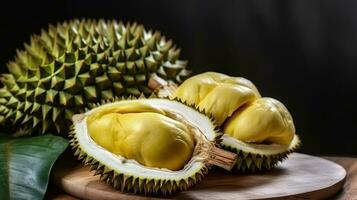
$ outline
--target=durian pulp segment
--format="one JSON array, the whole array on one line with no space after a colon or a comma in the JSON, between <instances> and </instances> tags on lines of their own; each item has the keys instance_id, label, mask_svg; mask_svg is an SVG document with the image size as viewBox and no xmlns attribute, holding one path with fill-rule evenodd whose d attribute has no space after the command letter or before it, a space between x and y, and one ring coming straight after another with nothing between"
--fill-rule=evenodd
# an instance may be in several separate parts
<instances>
[{"instance_id":1,"label":"durian pulp segment","mask_svg":"<svg viewBox=\"0 0 357 200\"><path fill-rule=\"evenodd\" d=\"M195 138L190 127L179 121L166 116L164 110L142 103L136 102L125 105L100 108L88 117L87 122L88 130L91 137L96 143L114 154L122 156L128 159L133 159L137 161L141 164L148 167L165 168L171 170L178 170L183 168L188 162L192 156L195 144Z\"/></svg>"},{"instance_id":2,"label":"durian pulp segment","mask_svg":"<svg viewBox=\"0 0 357 200\"><path fill-rule=\"evenodd\" d=\"M198 174L203 174L206 169L207 161L209 157L207 149L209 145L213 144L219 135L215 130L215 126L208 117L196 111L195 109L178 102L165 99L138 99L136 100L125 100L103 105L93 109L85 114L83 119L74 123L73 138L72 146L78 147L79 151L94 159L99 163L104 166L107 171L113 170L117 174L123 174L127 177L131 177L149 180L175 181L180 184L183 181L189 183L189 179L191 176L193 182L199 181L194 178ZM95 113L100 110L128 105L128 102L133 103L143 103L150 107L155 108L151 110L154 113L161 113L161 111L176 116L175 119L182 121L184 118L193 131L196 143L193 151L193 155L183 168L175 171L163 168L153 167L148 167L139 163L133 159L128 159L120 155L114 154L96 143L92 138L88 132L88 128L87 124L91 114Z\"/></svg>"},{"instance_id":3,"label":"durian pulp segment","mask_svg":"<svg viewBox=\"0 0 357 200\"><path fill-rule=\"evenodd\" d=\"M258 97L260 97L260 95L253 83L246 79L241 77L230 77L226 75L220 73L212 72L204 72L206 73L199 74L185 80L170 96L172 98L176 98L184 100L187 104L192 105L197 105L214 89L218 86L223 85L232 85L245 87L251 89L254 94Z\"/></svg>"},{"instance_id":4,"label":"durian pulp segment","mask_svg":"<svg viewBox=\"0 0 357 200\"><path fill-rule=\"evenodd\" d=\"M257 143L278 144L288 146L294 138L295 132L295 127L291 115L282 103L274 99L265 97L256 100L250 104L238 110L227 120L223 129L224 133L241 141L249 143Z\"/></svg>"},{"instance_id":5,"label":"durian pulp segment","mask_svg":"<svg viewBox=\"0 0 357 200\"><path fill-rule=\"evenodd\" d=\"M192 77L188 79L177 88L171 96L171 98L177 98L191 105L196 105L200 109L213 116L219 126L222 125L226 118L230 117L235 110L246 104L251 102L260 97L259 93L255 86L249 80L239 77L230 77L223 74L212 72L207 72Z\"/></svg>"},{"instance_id":6,"label":"durian pulp segment","mask_svg":"<svg viewBox=\"0 0 357 200\"><path fill-rule=\"evenodd\" d=\"M209 111L210 115L215 116L215 119L218 125L222 125L225 120L233 114L233 112L242 106L255 100L256 96L253 91L249 88L243 86L229 85L224 84L216 86L198 105L198 108L201 110Z\"/></svg>"}]
</instances>

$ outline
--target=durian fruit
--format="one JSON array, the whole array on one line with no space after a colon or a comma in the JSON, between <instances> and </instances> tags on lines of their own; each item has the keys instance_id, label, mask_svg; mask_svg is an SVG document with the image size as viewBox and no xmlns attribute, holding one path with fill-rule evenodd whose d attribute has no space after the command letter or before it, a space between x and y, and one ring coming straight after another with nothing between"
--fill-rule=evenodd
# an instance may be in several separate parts
<instances>
[{"instance_id":1,"label":"durian fruit","mask_svg":"<svg viewBox=\"0 0 357 200\"><path fill-rule=\"evenodd\" d=\"M138 99L125 99L100 105L84 114L74 115L73 120L73 129L71 133L71 146L75 149L75 153L86 165L90 165L92 170L96 170L96 175L100 175L102 180L112 185L119 191L149 194L159 194L166 195L189 188L201 180L207 172L211 165L216 165L229 169L235 165L236 154L216 148L215 146L222 133L217 132L213 121L207 116L193 108L174 100L155 98L142 98Z\"/></svg>"},{"instance_id":2,"label":"durian fruit","mask_svg":"<svg viewBox=\"0 0 357 200\"><path fill-rule=\"evenodd\" d=\"M283 161L287 156L299 146L300 142L298 135L295 134L295 129L292 117L284 105L276 99L266 97L255 100L250 104L243 107L236 111L232 116L228 118L223 127L224 136L221 145L227 149L237 153L239 157L237 161L237 169L241 171L252 171L268 169L272 169L277 165L279 161Z\"/></svg>"},{"instance_id":3,"label":"durian fruit","mask_svg":"<svg viewBox=\"0 0 357 200\"><path fill-rule=\"evenodd\" d=\"M183 83L171 94L171 98L177 98L186 103L195 105L198 109L211 115L217 122L224 134L221 144L224 148L236 153L238 157L236 168L240 171L253 171L273 168L280 161L286 158L288 154L297 148L300 143L299 137L295 133L295 129L292 117L286 107L280 102L271 98L262 98L259 92L252 82L246 79L239 77L231 77L223 74L212 72L208 72L191 77Z\"/></svg>"},{"instance_id":4,"label":"durian fruit","mask_svg":"<svg viewBox=\"0 0 357 200\"><path fill-rule=\"evenodd\" d=\"M142 93L148 96L153 92L148 86L150 77L154 75L174 83L180 83L189 73L185 68L187 63L178 59L180 50L175 47L171 40L167 40L157 31L145 30L144 26L134 23L125 25L121 22L98 20L74 20L62 23L55 26L49 25L48 31L42 30L41 34L32 36L29 44L25 44L25 50L18 50L15 59L8 64L9 73L1 75L1 82L4 86L0 90L0 122L9 123L26 130L37 133L56 132L67 133L73 113L81 112L91 103L99 102L103 99L108 99L118 96L138 96Z\"/></svg>"}]
</instances>

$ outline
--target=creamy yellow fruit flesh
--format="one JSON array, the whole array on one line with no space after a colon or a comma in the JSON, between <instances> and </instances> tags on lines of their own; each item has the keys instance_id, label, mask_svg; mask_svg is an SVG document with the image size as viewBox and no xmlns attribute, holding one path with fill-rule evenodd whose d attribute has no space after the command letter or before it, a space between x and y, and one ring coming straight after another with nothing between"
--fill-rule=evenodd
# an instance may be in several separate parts
<instances>
[{"instance_id":1,"label":"creamy yellow fruit flesh","mask_svg":"<svg viewBox=\"0 0 357 200\"><path fill-rule=\"evenodd\" d=\"M143 103L130 103L118 106L118 105L109 107L99 108L87 118L87 125L90 136L95 142L112 153L122 156L128 159L132 159L147 167L164 168L171 170L177 170L181 169L188 163L192 156L195 145L195 141L194 136L189 127L182 122L166 116L165 111Z\"/></svg>"},{"instance_id":2,"label":"creamy yellow fruit flesh","mask_svg":"<svg viewBox=\"0 0 357 200\"><path fill-rule=\"evenodd\" d=\"M243 105L252 101L256 98L255 94L253 93L251 89L242 86L228 85L219 85L212 90L198 105L198 109L207 111L214 116L216 121L219 126L225 121L225 119L233 114L233 112Z\"/></svg>"},{"instance_id":3,"label":"creamy yellow fruit flesh","mask_svg":"<svg viewBox=\"0 0 357 200\"><path fill-rule=\"evenodd\" d=\"M245 104L255 100L257 98L261 96L255 86L249 80L239 77L230 77L223 74L212 72L205 72L207 73L200 74L190 78L180 85L176 91L172 94L171 98L178 98L191 105L196 105L200 110L204 110L215 118L217 124L220 125L240 107Z\"/></svg>"},{"instance_id":4,"label":"creamy yellow fruit flesh","mask_svg":"<svg viewBox=\"0 0 357 200\"><path fill-rule=\"evenodd\" d=\"M244 107L233 114L228 120L225 124L223 129L224 133L229 135L233 137L246 142L257 143L272 143L285 145L289 145L293 138L295 133L295 129L294 124L292 118L290 114L283 104L276 100L271 98L260 98L255 101L251 104Z\"/></svg>"},{"instance_id":5,"label":"creamy yellow fruit flesh","mask_svg":"<svg viewBox=\"0 0 357 200\"><path fill-rule=\"evenodd\" d=\"M241 141L249 143L272 143L286 145L290 144L295 134L295 129L291 115L283 104L276 100L271 98L261 98L260 94L254 84L248 80L240 77L232 77L222 74L214 72L207 72L192 77L188 79L178 87L178 88L171 96L171 98L178 98L187 103L195 105L200 109L213 116L219 126L223 126L223 132Z\"/></svg>"}]
</instances>

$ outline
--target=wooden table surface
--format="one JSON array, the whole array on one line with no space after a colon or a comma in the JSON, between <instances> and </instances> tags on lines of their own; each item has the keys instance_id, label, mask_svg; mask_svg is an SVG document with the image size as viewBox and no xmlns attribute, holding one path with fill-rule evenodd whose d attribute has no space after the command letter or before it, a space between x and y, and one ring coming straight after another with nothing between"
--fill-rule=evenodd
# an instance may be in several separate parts
<instances>
[{"instance_id":1,"label":"wooden table surface","mask_svg":"<svg viewBox=\"0 0 357 200\"><path fill-rule=\"evenodd\" d=\"M357 158L347 157L322 157L335 162L339 164L345 168L347 172L347 177L346 182L342 191L341 191L333 197L333 199L342 200L357 200ZM58 188L52 184L50 183L45 199L62 200L71 200L78 199L65 193Z\"/></svg>"}]
</instances>

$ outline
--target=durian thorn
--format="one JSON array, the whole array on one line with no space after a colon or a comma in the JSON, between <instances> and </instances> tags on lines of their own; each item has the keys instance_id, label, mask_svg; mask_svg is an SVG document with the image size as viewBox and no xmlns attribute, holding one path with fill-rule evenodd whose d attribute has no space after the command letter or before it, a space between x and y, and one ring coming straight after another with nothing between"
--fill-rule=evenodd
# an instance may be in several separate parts
<instances>
[{"instance_id":1,"label":"durian thorn","mask_svg":"<svg viewBox=\"0 0 357 200\"><path fill-rule=\"evenodd\" d=\"M237 154L219 148L215 146L212 146L210 150L210 157L208 161L208 163L220 167L229 171L230 170L235 166L237 158Z\"/></svg>"},{"instance_id":2,"label":"durian thorn","mask_svg":"<svg viewBox=\"0 0 357 200\"><path fill-rule=\"evenodd\" d=\"M167 97L172 95L177 88L178 86L173 82L167 81L155 74L152 74L149 80L148 85L149 88L160 97Z\"/></svg>"}]
</instances>

